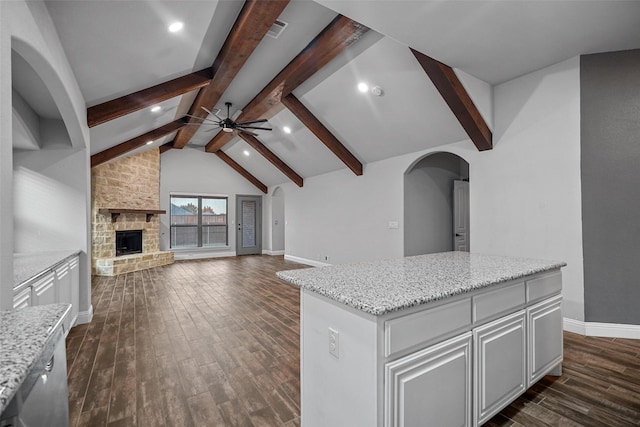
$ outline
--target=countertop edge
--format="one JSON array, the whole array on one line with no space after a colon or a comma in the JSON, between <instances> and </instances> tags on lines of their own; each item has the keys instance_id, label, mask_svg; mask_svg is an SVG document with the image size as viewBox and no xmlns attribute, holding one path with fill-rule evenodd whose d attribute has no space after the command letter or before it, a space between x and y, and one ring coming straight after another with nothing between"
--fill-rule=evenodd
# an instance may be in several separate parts
<instances>
[{"instance_id":1,"label":"countertop edge","mask_svg":"<svg viewBox=\"0 0 640 427\"><path fill-rule=\"evenodd\" d=\"M28 282L36 280L48 272L52 270L70 258L77 256L83 251L78 249L76 250L72 250L36 253L14 254L14 276L13 291L16 292L20 291L22 286ZM40 257L50 257L58 260L52 261L48 261L34 268L30 269L29 273L25 274L16 274L16 259L21 257L37 258Z\"/></svg>"},{"instance_id":2,"label":"countertop edge","mask_svg":"<svg viewBox=\"0 0 640 427\"><path fill-rule=\"evenodd\" d=\"M341 292L323 285L321 280L297 277L305 271L315 272L318 276L322 274L322 269L327 268L334 272L342 268L350 269L361 266L365 268L375 263L359 263L300 269L280 271L276 273L277 277L302 289L310 291L334 301L368 314L379 316L460 295L466 293L530 276L558 270L568 264L564 262L539 260L530 260L522 258L502 257L492 257L496 259L527 261L534 261L539 264L534 267L523 268L516 272L512 271L503 275L498 274L490 279L478 281L460 286L447 288L445 292L441 292L433 296L425 291L425 295L399 301L374 304L372 300L357 294L346 292ZM425 261L429 262L429 256L425 256Z\"/></svg>"},{"instance_id":3,"label":"countertop edge","mask_svg":"<svg viewBox=\"0 0 640 427\"><path fill-rule=\"evenodd\" d=\"M46 329L40 336L38 351L34 351L29 354L26 362L19 359L17 362L3 365L4 370L10 368L18 372L11 378L6 379L0 378L5 385L0 386L0 414L2 414L11 402L17 392L20 388L37 361L42 355L49 341L57 329L61 327L65 317L69 315L71 308L71 304L60 303L44 306L39 306L26 308L19 311L28 311L31 308L43 310L47 307L55 311L51 313L40 314L47 319L42 319L43 325ZM3 332L5 332L10 325L3 324ZM9 311L7 312L0 312L0 314L15 313L18 311Z\"/></svg>"}]
</instances>

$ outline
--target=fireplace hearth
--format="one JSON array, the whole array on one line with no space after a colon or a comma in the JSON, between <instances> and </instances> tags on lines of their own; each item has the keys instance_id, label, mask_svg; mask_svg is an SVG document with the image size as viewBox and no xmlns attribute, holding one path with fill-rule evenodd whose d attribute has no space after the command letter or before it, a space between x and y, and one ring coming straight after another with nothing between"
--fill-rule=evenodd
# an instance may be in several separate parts
<instances>
[{"instance_id":1,"label":"fireplace hearth","mask_svg":"<svg viewBox=\"0 0 640 427\"><path fill-rule=\"evenodd\" d=\"M143 230L124 230L122 231L116 231L116 256L119 256L131 254L142 253L143 249L142 240L142 236Z\"/></svg>"}]
</instances>

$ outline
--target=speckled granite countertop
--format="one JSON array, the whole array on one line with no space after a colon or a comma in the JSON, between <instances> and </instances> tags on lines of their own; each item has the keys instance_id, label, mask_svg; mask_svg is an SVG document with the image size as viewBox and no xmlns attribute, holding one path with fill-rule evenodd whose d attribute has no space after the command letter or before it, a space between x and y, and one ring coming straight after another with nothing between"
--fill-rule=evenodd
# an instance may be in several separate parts
<instances>
[{"instance_id":1,"label":"speckled granite countertop","mask_svg":"<svg viewBox=\"0 0 640 427\"><path fill-rule=\"evenodd\" d=\"M22 283L37 276L42 273L50 269L67 258L80 253L80 250L68 250L64 251L54 251L34 253L20 253L14 254L14 288L18 286Z\"/></svg>"},{"instance_id":2,"label":"speckled granite countertop","mask_svg":"<svg viewBox=\"0 0 640 427\"><path fill-rule=\"evenodd\" d=\"M13 311L0 311L0 413L2 413L31 370L34 364L41 355L48 339L70 310L70 304L54 304L41 306L31 307Z\"/></svg>"},{"instance_id":3,"label":"speckled granite countertop","mask_svg":"<svg viewBox=\"0 0 640 427\"><path fill-rule=\"evenodd\" d=\"M394 259L277 272L278 277L293 284L373 315L380 315L452 296L526 276L563 267L567 263L561 262L477 254L464 252L447 252Z\"/></svg>"}]
</instances>

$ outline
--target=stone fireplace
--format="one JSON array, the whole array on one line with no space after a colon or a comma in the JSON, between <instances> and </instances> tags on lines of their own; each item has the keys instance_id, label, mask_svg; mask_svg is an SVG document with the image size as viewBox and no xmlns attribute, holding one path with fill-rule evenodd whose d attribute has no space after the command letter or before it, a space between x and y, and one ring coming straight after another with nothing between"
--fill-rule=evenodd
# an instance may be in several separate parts
<instances>
[{"instance_id":1,"label":"stone fireplace","mask_svg":"<svg viewBox=\"0 0 640 427\"><path fill-rule=\"evenodd\" d=\"M173 263L174 259L173 252L160 250L159 241L160 223L159 216L165 212L159 210L159 188L160 154L157 148L145 152L105 163L92 168L92 272L96 275L110 276ZM116 254L117 232L139 231L142 238L140 253Z\"/></svg>"}]
</instances>

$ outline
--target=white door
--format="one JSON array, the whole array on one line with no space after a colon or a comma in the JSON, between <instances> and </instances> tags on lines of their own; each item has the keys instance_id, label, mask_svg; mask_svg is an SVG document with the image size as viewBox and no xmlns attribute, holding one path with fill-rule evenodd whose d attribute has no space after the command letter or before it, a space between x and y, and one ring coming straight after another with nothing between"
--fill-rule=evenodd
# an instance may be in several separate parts
<instances>
[{"instance_id":1,"label":"white door","mask_svg":"<svg viewBox=\"0 0 640 427\"><path fill-rule=\"evenodd\" d=\"M469 181L454 180L454 190L453 194L454 206L453 230L454 234L454 250L470 252L469 207Z\"/></svg>"},{"instance_id":2,"label":"white door","mask_svg":"<svg viewBox=\"0 0 640 427\"><path fill-rule=\"evenodd\" d=\"M262 234L261 225L261 206L262 196L237 196L237 210L236 208L237 226L236 255L262 254L261 238Z\"/></svg>"}]
</instances>

